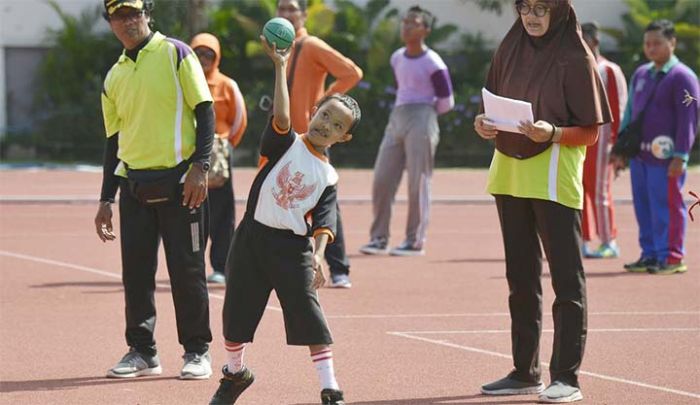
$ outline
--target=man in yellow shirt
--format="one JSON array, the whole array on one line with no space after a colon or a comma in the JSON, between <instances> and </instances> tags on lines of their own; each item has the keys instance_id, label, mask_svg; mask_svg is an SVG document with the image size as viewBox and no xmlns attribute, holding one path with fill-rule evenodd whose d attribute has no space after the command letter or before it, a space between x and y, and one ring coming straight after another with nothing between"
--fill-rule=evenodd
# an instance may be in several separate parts
<instances>
[{"instance_id":1,"label":"man in yellow shirt","mask_svg":"<svg viewBox=\"0 0 700 405\"><path fill-rule=\"evenodd\" d=\"M158 248L161 238L164 244L177 320L178 339L185 351L180 379L207 379L211 374L209 309L204 267L203 213L201 205L207 194L207 174L214 129L212 99L201 67L192 50L186 44L149 29L153 0L104 0L104 17L125 50L106 76L102 96L102 108L107 139L101 196L95 220L97 235L103 242L114 241L111 205L119 187L122 271L125 299L127 353L106 375L112 378L129 378L162 373L154 337L156 314L154 298Z\"/></svg>"}]
</instances>

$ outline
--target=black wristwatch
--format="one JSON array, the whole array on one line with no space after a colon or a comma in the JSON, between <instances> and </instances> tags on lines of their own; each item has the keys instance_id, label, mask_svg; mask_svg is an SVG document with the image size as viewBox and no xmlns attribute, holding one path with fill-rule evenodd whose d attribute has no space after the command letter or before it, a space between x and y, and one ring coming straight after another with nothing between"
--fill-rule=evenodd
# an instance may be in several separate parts
<instances>
[{"instance_id":1,"label":"black wristwatch","mask_svg":"<svg viewBox=\"0 0 700 405\"><path fill-rule=\"evenodd\" d=\"M210 169L210 162L208 161L199 161L194 163L196 165L197 165L202 172L207 173Z\"/></svg>"}]
</instances>

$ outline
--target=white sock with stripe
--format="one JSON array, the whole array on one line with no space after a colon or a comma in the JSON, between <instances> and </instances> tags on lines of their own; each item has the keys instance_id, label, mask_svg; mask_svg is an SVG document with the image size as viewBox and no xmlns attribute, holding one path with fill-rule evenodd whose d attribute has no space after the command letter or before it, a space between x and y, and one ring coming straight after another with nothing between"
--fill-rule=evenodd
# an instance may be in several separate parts
<instances>
[{"instance_id":1,"label":"white sock with stripe","mask_svg":"<svg viewBox=\"0 0 700 405\"><path fill-rule=\"evenodd\" d=\"M335 377L332 352L330 348L327 348L316 353L312 353L311 357L319 378L321 389L329 388L338 390L339 386Z\"/></svg>"},{"instance_id":2,"label":"white sock with stripe","mask_svg":"<svg viewBox=\"0 0 700 405\"><path fill-rule=\"evenodd\" d=\"M227 361L226 365L228 373L234 374L239 371L243 368L243 359L244 351L246 344L244 343L237 343L233 342L225 341L225 349L227 353Z\"/></svg>"}]
</instances>

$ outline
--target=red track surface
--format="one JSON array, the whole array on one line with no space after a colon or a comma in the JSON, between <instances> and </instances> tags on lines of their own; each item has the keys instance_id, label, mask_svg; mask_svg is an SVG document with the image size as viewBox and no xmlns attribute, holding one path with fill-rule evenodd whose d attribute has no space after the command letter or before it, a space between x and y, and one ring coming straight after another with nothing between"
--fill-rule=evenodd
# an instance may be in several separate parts
<instances>
[{"instance_id":1,"label":"red track surface","mask_svg":"<svg viewBox=\"0 0 700 405\"><path fill-rule=\"evenodd\" d=\"M372 207L365 203L347 203L342 206L351 258L353 288L349 290L322 289L321 299L335 337L334 353L338 378L350 404L407 405L429 404L534 403L535 396L492 398L479 395L479 385L504 375L511 368L507 295L501 240L495 208L492 204L437 204L433 206L427 256L418 258L369 257L354 254L367 239ZM177 342L171 296L164 264L159 271L157 339L164 373L158 377L121 381L108 380L102 377L126 350L123 338L123 301L118 243L101 244L92 226L95 204L1 204L0 213L0 404L205 404L217 387L217 379L189 383L177 380L183 351ZM588 278L589 308L589 334L581 381L586 404L700 404L700 222L689 223L686 247L690 271L684 275L656 276L623 273L622 262L638 257L636 225L631 204L617 205L622 259L585 262ZM318 384L306 348L286 346L282 318L274 298L244 359L256 375L256 383L240 398L239 404L318 404ZM14 195L95 196L99 191L100 174L59 171L4 171L0 173L0 198ZM448 170L436 172L433 190L436 197L484 198L485 171ZM341 198L368 197L372 174L368 171L341 171ZM211 288L214 366L220 368L224 359L220 318L223 288ZM551 288L545 285L545 318L541 359L547 363L551 349ZM405 221L405 205L397 203L392 229L395 244L400 241ZM246 193L253 171L239 168L235 178L238 197ZM629 180L625 177L615 183L615 197L629 197ZM700 191L700 171L689 174L686 190Z\"/></svg>"}]
</instances>

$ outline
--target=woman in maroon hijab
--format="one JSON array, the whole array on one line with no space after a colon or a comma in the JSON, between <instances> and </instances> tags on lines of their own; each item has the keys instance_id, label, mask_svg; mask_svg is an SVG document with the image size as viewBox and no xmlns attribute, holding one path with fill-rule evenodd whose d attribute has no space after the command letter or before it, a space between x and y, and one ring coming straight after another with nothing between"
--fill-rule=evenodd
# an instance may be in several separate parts
<instances>
[{"instance_id":1,"label":"woman in maroon hijab","mask_svg":"<svg viewBox=\"0 0 700 405\"><path fill-rule=\"evenodd\" d=\"M509 301L514 370L503 379L482 386L481 392L488 395L540 394L540 402L571 402L583 399L577 380L586 338L586 298L585 279L580 250L581 242L582 172L586 146L596 142L599 125L610 122L610 111L593 56L583 42L576 16L569 0L519 0L514 3L519 16L494 55L485 87L497 95L531 102L536 122L520 122L519 133L499 131L484 114L477 115L474 123L476 131L482 138L495 140L496 148L490 169L487 190L495 196L506 254L506 275L510 290ZM551 385L545 390L541 378L539 348L542 325L542 255L538 235L546 254L556 297L553 305L554 335L553 352L550 364Z\"/></svg>"}]
</instances>

